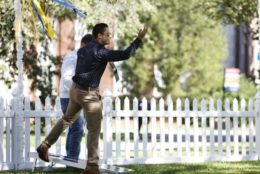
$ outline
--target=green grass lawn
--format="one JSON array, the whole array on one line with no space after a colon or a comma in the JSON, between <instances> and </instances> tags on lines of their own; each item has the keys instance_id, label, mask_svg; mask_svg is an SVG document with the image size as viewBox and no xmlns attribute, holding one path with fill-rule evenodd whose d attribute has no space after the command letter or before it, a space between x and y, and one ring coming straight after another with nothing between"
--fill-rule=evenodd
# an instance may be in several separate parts
<instances>
[{"instance_id":1,"label":"green grass lawn","mask_svg":"<svg viewBox=\"0 0 260 174\"><path fill-rule=\"evenodd\" d=\"M260 161L246 161L242 162L212 162L208 163L188 164L175 164L141 165L134 165L126 166L126 167L134 170L135 171L131 173L133 174L260 174ZM58 168L60 169L55 169L52 171L45 172L40 170L39 169L34 172L26 171L16 171L18 172L10 171L0 171L0 174L29 174L33 173L38 174L65 174L82 173L80 172L70 171L64 168Z\"/></svg>"}]
</instances>

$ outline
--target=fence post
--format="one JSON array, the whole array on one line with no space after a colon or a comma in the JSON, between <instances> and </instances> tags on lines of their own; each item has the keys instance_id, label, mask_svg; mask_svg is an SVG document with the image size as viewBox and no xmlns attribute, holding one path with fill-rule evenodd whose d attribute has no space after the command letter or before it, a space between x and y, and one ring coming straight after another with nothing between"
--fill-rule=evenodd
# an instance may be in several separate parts
<instances>
[{"instance_id":1,"label":"fence post","mask_svg":"<svg viewBox=\"0 0 260 174\"><path fill-rule=\"evenodd\" d=\"M255 134L256 138L256 152L259 160L260 158L260 92L257 92L256 96L255 105L256 119L255 117L256 123L256 136Z\"/></svg>"},{"instance_id":2,"label":"fence post","mask_svg":"<svg viewBox=\"0 0 260 174\"><path fill-rule=\"evenodd\" d=\"M12 161L16 170L28 168L25 166L24 145L25 145L24 138L24 127L23 122L24 124L23 117L23 96L18 94L19 95L14 95L13 101L12 104L12 109L14 112L14 116L12 120Z\"/></svg>"},{"instance_id":3,"label":"fence post","mask_svg":"<svg viewBox=\"0 0 260 174\"><path fill-rule=\"evenodd\" d=\"M15 112L13 120L12 130L12 134L15 133L13 136L12 147L12 154L14 165L14 167L16 170L25 168L24 164L25 160L24 155L24 140L23 109L23 81L24 83L23 76L23 55L22 32L21 26L20 24L17 28L17 38L16 36L17 41L16 46L17 52L17 56L16 65L18 69L18 75L16 80L15 89L13 92L13 96L15 100ZM22 7L21 0L15 0L14 2L15 18L15 25L19 19L21 12ZM17 149L14 148L16 147Z\"/></svg>"},{"instance_id":4,"label":"fence post","mask_svg":"<svg viewBox=\"0 0 260 174\"><path fill-rule=\"evenodd\" d=\"M108 163L109 163L111 158L112 158L112 138L110 130L111 130L111 126L112 110L112 94L109 90L105 90L103 94L103 157L105 162Z\"/></svg>"}]
</instances>

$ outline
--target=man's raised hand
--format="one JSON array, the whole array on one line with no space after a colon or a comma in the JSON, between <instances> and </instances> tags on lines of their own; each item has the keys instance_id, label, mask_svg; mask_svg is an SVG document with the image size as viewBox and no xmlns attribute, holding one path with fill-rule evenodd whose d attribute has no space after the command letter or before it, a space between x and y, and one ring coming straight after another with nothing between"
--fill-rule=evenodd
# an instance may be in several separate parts
<instances>
[{"instance_id":1,"label":"man's raised hand","mask_svg":"<svg viewBox=\"0 0 260 174\"><path fill-rule=\"evenodd\" d=\"M141 28L138 33L138 38L142 40L145 36L147 32L148 28L147 26L144 26L142 30Z\"/></svg>"}]
</instances>

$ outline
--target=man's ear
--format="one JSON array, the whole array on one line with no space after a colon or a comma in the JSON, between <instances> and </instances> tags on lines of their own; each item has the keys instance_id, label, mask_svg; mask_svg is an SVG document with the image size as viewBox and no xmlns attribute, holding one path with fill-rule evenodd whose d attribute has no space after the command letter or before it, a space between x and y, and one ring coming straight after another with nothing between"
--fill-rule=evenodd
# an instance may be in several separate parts
<instances>
[{"instance_id":1,"label":"man's ear","mask_svg":"<svg viewBox=\"0 0 260 174\"><path fill-rule=\"evenodd\" d=\"M98 39L102 37L102 34L100 33L98 33L97 38Z\"/></svg>"}]
</instances>

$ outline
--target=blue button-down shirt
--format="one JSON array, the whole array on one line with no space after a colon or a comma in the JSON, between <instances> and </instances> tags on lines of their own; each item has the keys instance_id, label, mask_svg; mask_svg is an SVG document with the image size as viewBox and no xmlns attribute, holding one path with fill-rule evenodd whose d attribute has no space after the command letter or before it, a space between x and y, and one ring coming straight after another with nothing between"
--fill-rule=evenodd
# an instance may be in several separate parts
<instances>
[{"instance_id":1,"label":"blue button-down shirt","mask_svg":"<svg viewBox=\"0 0 260 174\"><path fill-rule=\"evenodd\" d=\"M131 43L129 47L124 50L111 50L107 49L102 45L101 45L95 41L93 41L89 43L84 47L79 49L77 53L78 56L75 74L73 77L73 81L77 84L81 86L86 87L99 88L100 80L103 74L107 64L109 62L119 61L127 59L131 57L135 52L142 42L141 39L137 38Z\"/></svg>"}]
</instances>

